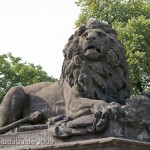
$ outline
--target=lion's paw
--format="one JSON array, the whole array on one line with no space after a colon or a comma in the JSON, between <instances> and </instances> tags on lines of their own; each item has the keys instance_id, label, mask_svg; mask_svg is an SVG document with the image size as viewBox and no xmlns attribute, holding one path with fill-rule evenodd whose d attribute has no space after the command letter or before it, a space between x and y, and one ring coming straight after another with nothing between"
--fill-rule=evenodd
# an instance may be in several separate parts
<instances>
[{"instance_id":1,"label":"lion's paw","mask_svg":"<svg viewBox=\"0 0 150 150\"><path fill-rule=\"evenodd\" d=\"M124 112L120 104L115 102L112 102L112 103L95 107L94 109L95 117L93 124L92 130L94 131L94 130L99 132L105 129L109 123L109 120L118 120L118 119L123 117L124 116Z\"/></svg>"}]
</instances>

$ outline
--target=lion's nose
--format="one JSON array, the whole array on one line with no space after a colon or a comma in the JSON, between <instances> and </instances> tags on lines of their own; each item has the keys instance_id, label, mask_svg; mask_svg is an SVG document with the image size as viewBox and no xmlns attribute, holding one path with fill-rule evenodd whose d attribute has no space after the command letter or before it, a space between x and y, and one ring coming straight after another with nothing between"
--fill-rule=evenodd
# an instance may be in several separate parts
<instances>
[{"instance_id":1,"label":"lion's nose","mask_svg":"<svg viewBox=\"0 0 150 150\"><path fill-rule=\"evenodd\" d=\"M89 33L86 38L87 41L92 41L96 39L96 35L92 33Z\"/></svg>"}]
</instances>

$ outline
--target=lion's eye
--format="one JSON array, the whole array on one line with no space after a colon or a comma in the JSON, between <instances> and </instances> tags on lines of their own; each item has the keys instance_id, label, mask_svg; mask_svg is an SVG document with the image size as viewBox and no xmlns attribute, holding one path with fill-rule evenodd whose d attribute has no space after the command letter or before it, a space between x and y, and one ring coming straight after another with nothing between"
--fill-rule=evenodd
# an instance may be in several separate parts
<instances>
[{"instance_id":1,"label":"lion's eye","mask_svg":"<svg viewBox=\"0 0 150 150\"><path fill-rule=\"evenodd\" d=\"M97 32L100 37L105 37L107 35L105 33L101 32Z\"/></svg>"},{"instance_id":2,"label":"lion's eye","mask_svg":"<svg viewBox=\"0 0 150 150\"><path fill-rule=\"evenodd\" d=\"M83 39L84 38L89 34L86 32L82 34Z\"/></svg>"}]
</instances>

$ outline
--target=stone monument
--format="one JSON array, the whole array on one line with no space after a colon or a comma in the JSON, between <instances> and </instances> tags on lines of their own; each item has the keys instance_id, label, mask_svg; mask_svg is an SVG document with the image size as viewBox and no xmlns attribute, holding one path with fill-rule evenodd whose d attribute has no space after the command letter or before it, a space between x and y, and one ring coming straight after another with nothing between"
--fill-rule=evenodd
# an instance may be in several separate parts
<instances>
[{"instance_id":1,"label":"stone monument","mask_svg":"<svg viewBox=\"0 0 150 150\"><path fill-rule=\"evenodd\" d=\"M130 97L130 93L132 88L129 77L130 73L129 66L126 59L124 46L121 43L117 38L117 33L111 26L97 21L90 20L86 26L81 26L69 39L63 51L64 59L61 76L59 82L54 83L44 82L31 85L24 87L18 86L10 89L5 96L0 106L0 134L4 134L0 136L0 147L6 149L13 145L16 149L27 148L68 149L80 149L90 145L89 149L98 149L98 147L103 147L103 149L113 149L110 145L114 145L114 150L122 142L122 149L137 148L150 149L150 91L146 91L137 96ZM94 143L95 143L99 143L96 147ZM129 144L128 147L124 145Z\"/></svg>"}]
</instances>

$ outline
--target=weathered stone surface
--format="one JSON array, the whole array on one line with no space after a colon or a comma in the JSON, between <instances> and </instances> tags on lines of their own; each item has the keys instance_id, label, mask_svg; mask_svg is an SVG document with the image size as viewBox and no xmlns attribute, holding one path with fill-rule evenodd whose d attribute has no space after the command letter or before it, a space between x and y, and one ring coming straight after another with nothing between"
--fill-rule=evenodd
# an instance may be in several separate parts
<instances>
[{"instance_id":1,"label":"weathered stone surface","mask_svg":"<svg viewBox=\"0 0 150 150\"><path fill-rule=\"evenodd\" d=\"M89 140L82 141L70 142L64 142L66 143L50 146L41 147L40 149L55 150L55 149L60 150L85 150L104 150L127 150L131 149L142 150L148 150L150 149L150 145L149 143L141 142L134 141L110 137L110 138L93 139ZM32 148L30 150L35 150L38 148ZM26 150L29 150L28 147Z\"/></svg>"},{"instance_id":2,"label":"weathered stone surface","mask_svg":"<svg viewBox=\"0 0 150 150\"><path fill-rule=\"evenodd\" d=\"M67 116L69 121L78 118L81 116L87 115L96 114L93 123L93 127L87 131L85 130L76 131L76 133L82 134L86 132L96 132L93 130L102 131L108 123L108 113L107 103L114 102L110 104L109 108L112 112L120 114L122 113L121 108L119 104L125 104L125 99L130 97L131 84L129 78L129 67L125 55L125 50L122 44L118 41L116 32L108 25L96 21L94 22L90 22L87 26L83 26L76 30L74 34L70 37L63 51L64 53L64 60L62 68L62 73L59 82L53 84L49 83L39 83L32 85L24 87L15 87L11 88L5 96L0 106L0 128L11 123L13 124L0 129L0 134L7 132L8 130L20 125L20 124L30 122L32 125L37 123L31 119L20 121L16 123L13 123L14 122L27 116L39 110L43 115L42 119L36 119L41 123L46 123L47 119L61 114ZM66 127L66 130L72 131L68 134L72 134L75 131Z\"/></svg>"},{"instance_id":3,"label":"weathered stone surface","mask_svg":"<svg viewBox=\"0 0 150 150\"><path fill-rule=\"evenodd\" d=\"M1 138L4 140L21 140L25 141L28 140L28 144L6 145L0 145L0 149L5 150L39 150L39 149L43 150L47 149L48 150L56 150L54 149L61 150L79 150L83 149L96 150L100 149L103 150L127 150L131 149L142 150L149 150L150 148L150 143L137 141L130 140L119 138L112 137L102 138L96 138L85 140L87 139L82 139L82 137L78 138L79 139L75 141L71 140L70 141L66 140L62 141L50 136L50 133L46 130L42 130L44 131L27 132L23 133L19 133L12 135L3 135Z\"/></svg>"},{"instance_id":4,"label":"weathered stone surface","mask_svg":"<svg viewBox=\"0 0 150 150\"><path fill-rule=\"evenodd\" d=\"M122 44L118 41L116 31L111 28L111 26L95 21L94 21L87 24L87 26L83 26L76 30L74 34L69 39L63 51L64 55L64 59L60 81L53 84L45 82L27 86L25 87L14 87L9 90L0 106L0 134L3 134L16 127L20 128L20 131L35 130L39 129L39 131L21 132L10 134L0 136L1 142L5 140L11 142L16 142L15 139L22 140L22 142L34 142L29 147L27 143L24 146L16 145L15 149L20 148L30 147L43 149L45 147L38 142L50 142L45 148L50 149L74 149L74 147L77 149L98 149L98 147L105 149L114 149L123 148L121 149L145 147L150 145L147 143L145 144L141 142L138 146L137 142L113 138L104 139L99 141L99 138L110 137L110 136L133 140L150 142L150 99L149 95L150 91L145 92L141 95L130 98L131 85L129 77L129 67L125 55L125 50ZM8 144L0 144L1 148L9 148L13 146ZM18 127L24 123L29 126ZM84 139L89 141L80 141Z\"/></svg>"}]
</instances>

